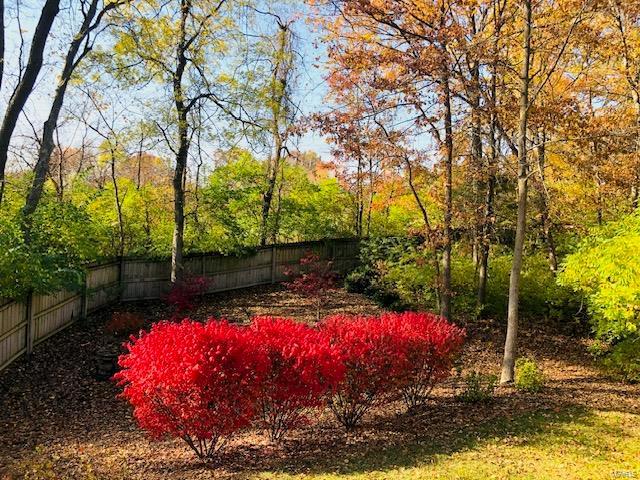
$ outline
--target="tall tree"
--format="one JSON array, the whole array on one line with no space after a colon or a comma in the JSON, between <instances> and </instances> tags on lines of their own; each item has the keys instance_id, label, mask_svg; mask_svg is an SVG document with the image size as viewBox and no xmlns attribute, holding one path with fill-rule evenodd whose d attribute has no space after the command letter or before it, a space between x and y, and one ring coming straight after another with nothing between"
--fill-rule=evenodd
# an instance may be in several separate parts
<instances>
[{"instance_id":1,"label":"tall tree","mask_svg":"<svg viewBox=\"0 0 640 480\"><path fill-rule=\"evenodd\" d=\"M526 231L526 215L529 167L528 163L527 146L528 119L530 103L529 93L532 27L532 0L523 0L524 20L524 27L522 37L522 63L520 75L519 99L518 146L518 171L516 235L513 256L513 262L510 276L507 321L507 328L501 377L501 383L513 382L514 377L514 369L517 351L518 318L520 283Z\"/></svg>"},{"instance_id":2,"label":"tall tree","mask_svg":"<svg viewBox=\"0 0 640 480\"><path fill-rule=\"evenodd\" d=\"M59 11L59 0L47 0L42 8L41 13L32 38L28 59L19 81L10 98L0 128L0 204L2 201L5 188L9 145L19 117L33 89L43 63L43 55L52 25ZM1 62L4 67L4 54Z\"/></svg>"},{"instance_id":3,"label":"tall tree","mask_svg":"<svg viewBox=\"0 0 640 480\"><path fill-rule=\"evenodd\" d=\"M178 0L157 5L151 1L139 7L136 14L122 17L116 36L116 73L129 83L142 84L155 81L164 86L171 108L156 120L156 126L161 131L167 146L174 156L173 190L174 194L174 224L172 244L171 279L174 283L183 277L184 234L185 228L185 188L192 136L196 128L202 128L197 124L203 110L209 111L204 120L211 119L222 112L229 118L240 120L245 116L242 105L226 95L224 88L221 53L228 49L227 36L234 21L228 14L232 3L225 0ZM228 83L235 83L232 77Z\"/></svg>"},{"instance_id":4,"label":"tall tree","mask_svg":"<svg viewBox=\"0 0 640 480\"><path fill-rule=\"evenodd\" d=\"M23 209L23 214L25 218L25 228L28 233L29 218L35 211L40 201L49 166L49 161L54 148L54 132L56 128L68 86L77 67L93 48L95 37L91 32L97 32L106 14L126 1L107 1L99 8L100 0L88 0L88 2L81 1L80 8L83 20L77 32L72 39L65 57L63 68L58 80L49 114L43 126L42 137L40 142L37 160L34 170L34 178Z\"/></svg>"},{"instance_id":5,"label":"tall tree","mask_svg":"<svg viewBox=\"0 0 640 480\"><path fill-rule=\"evenodd\" d=\"M278 176L281 172L281 164L288 152L287 141L290 134L293 111L290 94L292 78L294 67L293 59L291 22L286 21L274 14L277 26L277 31L275 39L274 57L272 61L271 76L270 82L266 91L268 96L265 100L267 104L269 114L268 129L271 133L272 143L271 153L267 161L266 188L262 196L261 229L260 245L266 245L269 234L269 223L275 189ZM273 228L272 239L277 236L277 230Z\"/></svg>"}]
</instances>

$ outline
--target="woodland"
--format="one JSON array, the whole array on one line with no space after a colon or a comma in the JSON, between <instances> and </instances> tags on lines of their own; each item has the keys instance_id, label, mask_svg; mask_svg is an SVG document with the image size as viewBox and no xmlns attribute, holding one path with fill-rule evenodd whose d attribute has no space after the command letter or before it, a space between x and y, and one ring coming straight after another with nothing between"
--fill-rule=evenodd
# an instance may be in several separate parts
<instances>
[{"instance_id":1,"label":"woodland","mask_svg":"<svg viewBox=\"0 0 640 480\"><path fill-rule=\"evenodd\" d=\"M171 259L171 277L165 302L118 305L90 317L0 372L0 440L0 475L13 478L640 478L640 11L640 0L55 0L0 0L0 300L82 288L88 265L115 258ZM207 280L185 273L185 257L207 253L244 257L271 245L331 239L359 239L359 265L340 275L312 252L299 261L283 285L205 296ZM104 338L123 347L111 383L87 378L86 366ZM82 414L65 437L54 428L84 395L97 401L87 411L112 417L97 422ZM23 406L39 383L50 386L61 402L34 397L33 410ZM109 439L82 445L82 428ZM181 456L185 444L197 458ZM150 457L169 451L154 464Z\"/></svg>"}]
</instances>

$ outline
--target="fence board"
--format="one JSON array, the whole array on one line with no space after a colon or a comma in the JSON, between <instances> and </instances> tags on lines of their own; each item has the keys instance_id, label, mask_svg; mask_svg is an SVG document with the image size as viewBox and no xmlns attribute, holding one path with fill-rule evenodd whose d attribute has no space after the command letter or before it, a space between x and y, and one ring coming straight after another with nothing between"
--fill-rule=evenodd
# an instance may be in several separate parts
<instances>
[{"instance_id":1,"label":"fence board","mask_svg":"<svg viewBox=\"0 0 640 480\"><path fill-rule=\"evenodd\" d=\"M85 315L118 301L131 301L161 298L170 288L170 261L135 258L127 258L94 265L87 267L84 288L78 292L62 291L47 295L31 295L31 310L23 302L0 298L0 371L25 352L30 353L32 346L47 339ZM335 269L344 273L356 266L359 247L358 240L329 240L325 241L278 245L259 248L252 254L239 257L216 254L200 255L185 258L184 264L187 274L205 276L210 279L209 293L268 284L285 280L284 272L288 269L296 270L300 259L310 250L325 258L333 260ZM28 341L29 330L33 341Z\"/></svg>"}]
</instances>

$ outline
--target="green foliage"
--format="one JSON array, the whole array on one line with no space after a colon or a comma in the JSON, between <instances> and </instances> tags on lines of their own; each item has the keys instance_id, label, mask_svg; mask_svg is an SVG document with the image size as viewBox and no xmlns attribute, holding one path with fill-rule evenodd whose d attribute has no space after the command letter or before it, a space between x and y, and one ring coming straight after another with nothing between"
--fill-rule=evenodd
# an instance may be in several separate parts
<instances>
[{"instance_id":1,"label":"green foliage","mask_svg":"<svg viewBox=\"0 0 640 480\"><path fill-rule=\"evenodd\" d=\"M617 343L613 346L603 360L603 365L608 372L620 380L632 383L636 383L640 382L640 337L636 335L632 335Z\"/></svg>"},{"instance_id":2,"label":"green foliage","mask_svg":"<svg viewBox=\"0 0 640 480\"><path fill-rule=\"evenodd\" d=\"M21 298L30 291L37 293L48 293L63 288L72 289L80 285L83 277L83 265L86 261L96 258L97 253L91 240L93 236L92 225L87 214L83 209L68 202L60 202L48 201L41 206L32 217L31 236L29 243L25 240L22 217L18 214L7 214L0 216L0 297Z\"/></svg>"},{"instance_id":3,"label":"green foliage","mask_svg":"<svg viewBox=\"0 0 640 480\"><path fill-rule=\"evenodd\" d=\"M363 242L360 254L361 265L347 277L346 288L368 295L387 307L398 308L428 309L433 310L437 308L437 288L433 251L425 246L419 237L375 237ZM520 299L521 310L525 315L566 322L574 318L579 308L577 300L570 289L558 286L543 254L535 252L525 258L522 273ZM471 257L462 250L461 245L455 245L452 257L452 305L454 314L476 316L479 312L477 301L477 273ZM512 262L512 255L497 248L491 252L486 304L481 308L483 315L501 318L506 317L510 273Z\"/></svg>"},{"instance_id":4,"label":"green foliage","mask_svg":"<svg viewBox=\"0 0 640 480\"><path fill-rule=\"evenodd\" d=\"M541 369L533 359L527 358L520 358L516 360L515 383L515 387L520 390L533 393L538 392L544 387L545 379L544 375Z\"/></svg>"},{"instance_id":5,"label":"green foliage","mask_svg":"<svg viewBox=\"0 0 640 480\"><path fill-rule=\"evenodd\" d=\"M390 268L396 266L406 266L407 252L412 252L415 256L421 248L421 239L417 237L374 237L360 243L360 265L348 275L345 281L345 286L349 291L366 294L387 308L403 309L405 305L401 295L420 283L412 280L410 273L403 274L409 271L399 267L394 270L396 277L390 275ZM405 276L399 279L398 276Z\"/></svg>"},{"instance_id":6,"label":"green foliage","mask_svg":"<svg viewBox=\"0 0 640 480\"><path fill-rule=\"evenodd\" d=\"M490 401L493 397L495 389L497 385L498 377L493 374L484 374L474 371L473 371L462 377L462 391L457 395L458 399L466 403L478 403Z\"/></svg>"},{"instance_id":7,"label":"green foliage","mask_svg":"<svg viewBox=\"0 0 640 480\"><path fill-rule=\"evenodd\" d=\"M261 223L262 193L265 189L265 165L247 152L238 151L232 161L216 169L209 178L209 182L202 192L203 209L199 212L200 221L207 227L198 233L198 242L207 246L202 250L228 251L259 244ZM350 211L351 198L334 178L313 182L303 168L285 164L281 176L278 177L267 228L269 241L284 242L351 236Z\"/></svg>"},{"instance_id":8,"label":"green foliage","mask_svg":"<svg viewBox=\"0 0 640 480\"><path fill-rule=\"evenodd\" d=\"M568 255L558 278L560 284L571 288L583 296L587 303L594 325L594 329L599 336L609 338L621 337L627 334L636 332L640 323L640 253L640 210L622 220L610 223L600 228L592 230L574 253Z\"/></svg>"}]
</instances>

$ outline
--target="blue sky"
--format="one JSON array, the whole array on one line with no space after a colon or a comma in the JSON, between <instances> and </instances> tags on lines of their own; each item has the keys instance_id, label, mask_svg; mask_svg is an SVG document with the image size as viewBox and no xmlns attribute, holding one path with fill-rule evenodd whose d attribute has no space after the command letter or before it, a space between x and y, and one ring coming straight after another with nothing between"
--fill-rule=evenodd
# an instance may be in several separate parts
<instances>
[{"instance_id":1,"label":"blue sky","mask_svg":"<svg viewBox=\"0 0 640 480\"><path fill-rule=\"evenodd\" d=\"M52 30L52 35L48 42L44 65L36 86L25 109L25 113L20 120L15 143L21 142L28 144L33 136L33 126L38 130L49 112L51 97L55 83L55 77L60 70L62 54L68 42L72 29L68 27L69 20L77 22L77 13L69 6L73 4L77 10L77 0L62 0L60 12ZM323 66L326 56L321 42L317 42L317 32L304 16L309 12L303 12L295 22L296 42L296 50L299 54L298 79L295 100L304 116L326 108L324 101L326 90L324 79L325 70ZM29 44L39 13L40 2L33 0L23 2L10 4L5 16L7 25L5 79L0 97L5 105L15 84L20 47L20 29L25 43L22 48L24 59L28 54ZM295 146L302 150L314 150L325 159L330 159L330 148L321 136L313 132L309 132L295 142ZM81 138L77 128L72 127L62 130L64 138L61 143L77 144ZM300 13L301 6L296 4L275 3L276 9L282 9L287 14ZM73 92L69 94L66 103L67 107L73 108ZM19 13L20 19L19 25L16 19Z\"/></svg>"}]
</instances>

